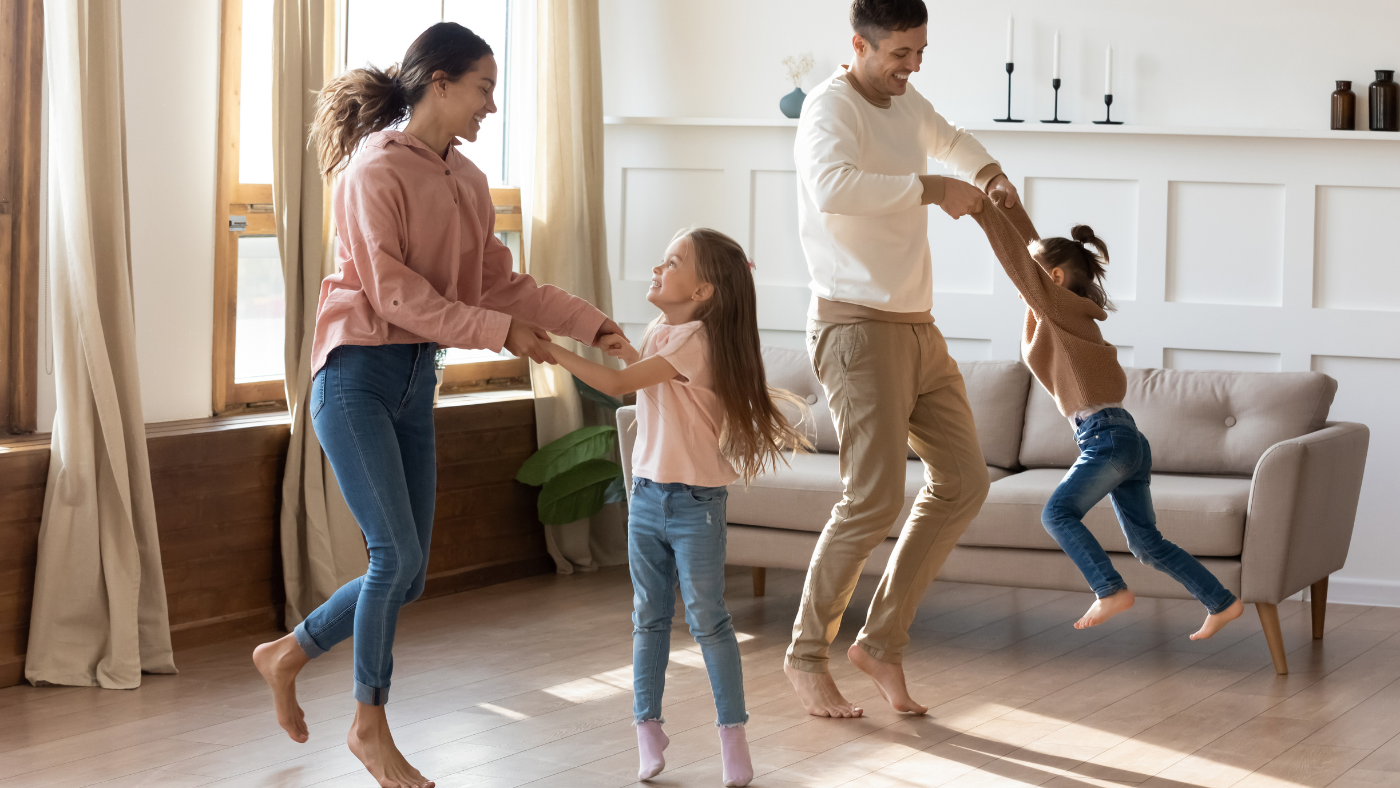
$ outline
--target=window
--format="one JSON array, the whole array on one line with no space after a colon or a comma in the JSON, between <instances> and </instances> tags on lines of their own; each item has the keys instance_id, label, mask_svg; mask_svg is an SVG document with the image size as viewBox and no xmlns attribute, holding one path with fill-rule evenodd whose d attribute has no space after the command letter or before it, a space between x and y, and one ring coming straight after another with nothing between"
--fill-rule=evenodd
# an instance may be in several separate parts
<instances>
[{"instance_id":1,"label":"window","mask_svg":"<svg viewBox=\"0 0 1400 788\"><path fill-rule=\"evenodd\" d=\"M214 322L214 412L229 413L258 403L283 403L285 305L282 272L272 208L272 0L224 0L220 109L219 216L220 238L216 254ZM477 142L459 148L488 175L497 207L499 235L519 258L520 190L510 187L506 97L509 0L344 0L341 4L344 62L352 68L370 64L383 68L399 61L410 44L427 26L442 20L459 22L484 37L496 53L501 73L497 92L498 122L485 124ZM528 370L526 363L503 352L450 350L444 391L523 382Z\"/></svg>"},{"instance_id":2,"label":"window","mask_svg":"<svg viewBox=\"0 0 1400 788\"><path fill-rule=\"evenodd\" d=\"M39 196L41 133L42 0L0 0L0 106L7 110L0 114L0 434L33 432L36 428L39 242Z\"/></svg>"},{"instance_id":3,"label":"window","mask_svg":"<svg viewBox=\"0 0 1400 788\"><path fill-rule=\"evenodd\" d=\"M273 0L224 0L220 100L220 154L218 180L219 237L216 253L214 324L214 412L227 413L258 403L284 403L284 288L272 203L272 54Z\"/></svg>"}]
</instances>

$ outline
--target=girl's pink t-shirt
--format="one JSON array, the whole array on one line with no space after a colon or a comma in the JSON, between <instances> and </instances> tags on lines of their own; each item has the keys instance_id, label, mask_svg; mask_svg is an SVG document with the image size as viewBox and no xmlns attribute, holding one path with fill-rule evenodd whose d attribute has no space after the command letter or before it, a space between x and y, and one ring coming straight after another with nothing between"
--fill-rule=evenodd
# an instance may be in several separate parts
<instances>
[{"instance_id":1,"label":"girl's pink t-shirt","mask_svg":"<svg viewBox=\"0 0 1400 788\"><path fill-rule=\"evenodd\" d=\"M585 301L513 270L511 253L495 235L495 213L486 176L453 146L445 160L412 135L394 130L371 134L336 181L331 206L337 233L337 271L321 282L311 365L314 375L333 348L342 345L414 344L431 340L444 347L501 351L512 316L591 345L606 316Z\"/></svg>"},{"instance_id":2,"label":"girl's pink t-shirt","mask_svg":"<svg viewBox=\"0 0 1400 788\"><path fill-rule=\"evenodd\" d=\"M722 404L713 388L708 338L701 320L678 325L656 324L643 347L642 357L662 356L678 371L677 378L639 390L637 400L637 435L633 455L633 474L660 483L680 483L704 487L722 487L740 478L720 452L719 438L723 422Z\"/></svg>"}]
</instances>

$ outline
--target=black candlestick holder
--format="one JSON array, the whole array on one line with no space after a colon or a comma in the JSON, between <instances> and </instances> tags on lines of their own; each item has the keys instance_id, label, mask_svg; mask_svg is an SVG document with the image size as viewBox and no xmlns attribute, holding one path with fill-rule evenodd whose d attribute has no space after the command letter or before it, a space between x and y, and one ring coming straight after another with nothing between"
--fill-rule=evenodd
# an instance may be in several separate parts
<instances>
[{"instance_id":1,"label":"black candlestick holder","mask_svg":"<svg viewBox=\"0 0 1400 788\"><path fill-rule=\"evenodd\" d=\"M1007 62L1005 65L1007 76L1007 117L999 119L994 119L995 122L1022 123L1023 119L1015 119L1011 117L1012 74L1014 71L1014 62Z\"/></svg>"},{"instance_id":2,"label":"black candlestick holder","mask_svg":"<svg viewBox=\"0 0 1400 788\"><path fill-rule=\"evenodd\" d=\"M1106 107L1106 116L1104 121L1092 121L1097 125L1123 125L1122 121L1111 121L1111 106L1113 102L1113 94L1105 94L1104 99Z\"/></svg>"},{"instance_id":3,"label":"black candlestick holder","mask_svg":"<svg viewBox=\"0 0 1400 788\"><path fill-rule=\"evenodd\" d=\"M1052 119L1040 121L1043 123L1050 124L1066 124L1071 122L1067 120L1058 119L1058 92L1061 86L1061 78L1052 78L1052 86L1054 90L1054 115Z\"/></svg>"}]
</instances>

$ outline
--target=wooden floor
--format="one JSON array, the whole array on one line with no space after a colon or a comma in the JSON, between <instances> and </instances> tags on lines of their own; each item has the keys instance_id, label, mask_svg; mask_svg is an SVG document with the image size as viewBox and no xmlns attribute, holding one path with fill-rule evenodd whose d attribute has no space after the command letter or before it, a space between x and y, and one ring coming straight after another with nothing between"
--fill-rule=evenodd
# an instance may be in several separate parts
<instances>
[{"instance_id":1,"label":"wooden floor","mask_svg":"<svg viewBox=\"0 0 1400 788\"><path fill-rule=\"evenodd\" d=\"M770 571L767 598L752 598L744 569L730 575L730 604L741 637L757 786L952 787L1031 785L1246 788L1400 786L1400 609L1329 606L1326 639L1314 642L1303 604L1280 605L1292 674L1276 677L1257 618L1251 612L1209 642L1188 641L1203 612L1196 603L1148 600L1103 627L1079 632L1070 626L1090 602L1090 595L937 583L922 605L905 663L914 696L933 707L928 717L903 717L883 708L873 686L841 657L832 663L844 692L867 707L865 719L838 721L808 718L791 696L780 667L802 581L800 573ZM442 787L623 786L635 781L636 758L630 711L630 590L625 569L589 575L539 577L414 604L401 617L389 714L401 749ZM308 666L299 687L313 738L298 746L277 729L267 693L249 662L252 639L181 653L179 676L149 676L138 691L17 687L0 690L0 787L371 786L343 744L351 713L349 648L340 648ZM719 786L713 704L698 648L682 633L675 638L667 691L668 769L652 786ZM861 583L840 640L851 642L873 587L870 578Z\"/></svg>"}]
</instances>

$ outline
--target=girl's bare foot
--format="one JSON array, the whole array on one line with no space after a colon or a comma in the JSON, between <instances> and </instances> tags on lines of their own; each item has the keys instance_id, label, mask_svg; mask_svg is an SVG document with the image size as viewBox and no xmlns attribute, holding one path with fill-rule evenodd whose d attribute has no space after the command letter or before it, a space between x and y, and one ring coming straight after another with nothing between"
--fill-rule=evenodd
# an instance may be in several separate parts
<instances>
[{"instance_id":1,"label":"girl's bare foot","mask_svg":"<svg viewBox=\"0 0 1400 788\"><path fill-rule=\"evenodd\" d=\"M295 742L303 743L308 740L309 735L302 710L296 700L295 683L296 676L309 660L305 653L291 633L276 641L255 647L253 658L255 665L273 693L276 712L279 724Z\"/></svg>"},{"instance_id":2,"label":"girl's bare foot","mask_svg":"<svg viewBox=\"0 0 1400 788\"><path fill-rule=\"evenodd\" d=\"M783 670L799 697L801 703L809 714L820 717L851 718L862 716L864 710L851 704L843 697L829 673L813 673L796 669L786 663Z\"/></svg>"},{"instance_id":3,"label":"girl's bare foot","mask_svg":"<svg viewBox=\"0 0 1400 788\"><path fill-rule=\"evenodd\" d=\"M1081 629L1088 628L1104 623L1114 616L1129 609L1134 605L1135 597L1129 589L1122 589L1109 596L1097 599L1083 617L1074 624L1074 628Z\"/></svg>"},{"instance_id":4,"label":"girl's bare foot","mask_svg":"<svg viewBox=\"0 0 1400 788\"><path fill-rule=\"evenodd\" d=\"M407 762L394 743L388 727L383 706L370 706L360 702L347 738L348 747L382 788L434 788L435 783L425 777Z\"/></svg>"},{"instance_id":5,"label":"girl's bare foot","mask_svg":"<svg viewBox=\"0 0 1400 788\"><path fill-rule=\"evenodd\" d=\"M1217 614L1208 615L1201 628L1195 633L1189 636L1191 640L1199 640L1208 639L1227 624L1236 619L1243 613L1244 603L1237 598L1229 607Z\"/></svg>"},{"instance_id":6,"label":"girl's bare foot","mask_svg":"<svg viewBox=\"0 0 1400 788\"><path fill-rule=\"evenodd\" d=\"M927 712L927 707L914 701L909 695L902 666L877 660L857 644L853 644L848 651L848 657L855 666L872 678L882 696L896 711L921 715Z\"/></svg>"}]
</instances>

